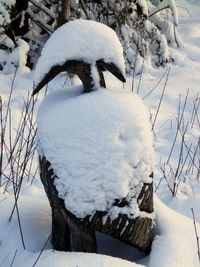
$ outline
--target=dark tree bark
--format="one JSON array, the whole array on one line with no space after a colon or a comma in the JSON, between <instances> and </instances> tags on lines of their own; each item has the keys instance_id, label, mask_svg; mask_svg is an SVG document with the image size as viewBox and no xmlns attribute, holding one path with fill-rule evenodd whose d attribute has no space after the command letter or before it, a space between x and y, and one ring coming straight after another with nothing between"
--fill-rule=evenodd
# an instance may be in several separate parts
<instances>
[{"instance_id":1,"label":"dark tree bark","mask_svg":"<svg viewBox=\"0 0 200 267\"><path fill-rule=\"evenodd\" d=\"M61 9L58 15L58 19L57 22L58 26L60 26L69 21L71 13L71 0L61 0Z\"/></svg>"}]
</instances>

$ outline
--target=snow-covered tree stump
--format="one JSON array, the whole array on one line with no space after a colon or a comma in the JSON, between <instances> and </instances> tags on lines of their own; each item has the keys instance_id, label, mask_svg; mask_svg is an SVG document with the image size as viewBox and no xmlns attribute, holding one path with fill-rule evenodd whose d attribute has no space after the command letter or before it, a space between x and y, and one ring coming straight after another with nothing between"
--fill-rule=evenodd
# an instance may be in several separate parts
<instances>
[{"instance_id":1,"label":"snow-covered tree stump","mask_svg":"<svg viewBox=\"0 0 200 267\"><path fill-rule=\"evenodd\" d=\"M84 85L63 89L58 89L46 96L40 107L37 120L39 147L39 158L41 178L52 209L52 240L55 249L91 252L96 252L96 244L95 231L102 232L145 251L149 248L152 239L154 224L153 195L153 156L152 139L147 111L140 98L131 92L125 92L120 89L112 90L105 90L106 85L102 71L108 70L119 79L124 82L124 64L122 47L113 30L100 23L81 20L67 23L56 31L48 41L42 52L36 70L38 84L34 91L35 94L48 82L63 70L71 74L77 74ZM50 54L54 54L54 60L48 58ZM67 36L66 43L63 36ZM69 43L68 37L73 44ZM56 55L55 46L58 52Z\"/></svg>"},{"instance_id":2,"label":"snow-covered tree stump","mask_svg":"<svg viewBox=\"0 0 200 267\"><path fill-rule=\"evenodd\" d=\"M96 252L96 245L95 230L111 236L145 251L149 250L153 232L153 222L152 217L137 217L134 219L130 219L124 214L120 214L116 219L112 220L111 219L106 211L98 211L92 216L87 216L83 219L79 219L66 209L63 199L59 198L57 190L54 185L54 178L55 176L51 168L51 164L47 161L45 157L39 159L40 169L40 176L50 203L52 210L52 241L55 249L65 251L72 249L76 251L89 252ZM137 200L139 204L139 209L150 214L153 213L153 183L145 183L142 188ZM121 203L116 200L115 207L124 207L128 205L127 199L122 199Z\"/></svg>"}]
</instances>

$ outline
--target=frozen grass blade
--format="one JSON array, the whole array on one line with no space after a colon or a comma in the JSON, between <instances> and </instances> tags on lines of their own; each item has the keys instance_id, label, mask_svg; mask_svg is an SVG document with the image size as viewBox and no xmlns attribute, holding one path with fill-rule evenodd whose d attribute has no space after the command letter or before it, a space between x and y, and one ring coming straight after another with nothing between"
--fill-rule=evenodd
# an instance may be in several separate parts
<instances>
[{"instance_id":1,"label":"frozen grass blade","mask_svg":"<svg viewBox=\"0 0 200 267\"><path fill-rule=\"evenodd\" d=\"M143 100L146 99L150 94L151 96L151 94L157 87L161 82L166 74L168 70L167 69L164 73L153 88L149 91L149 93L142 98Z\"/></svg>"},{"instance_id":2,"label":"frozen grass blade","mask_svg":"<svg viewBox=\"0 0 200 267\"><path fill-rule=\"evenodd\" d=\"M136 66L138 54L138 48L136 51L134 64L133 68L133 72L132 83L131 90L133 93L134 89L135 81L135 76Z\"/></svg>"},{"instance_id":3,"label":"frozen grass blade","mask_svg":"<svg viewBox=\"0 0 200 267\"><path fill-rule=\"evenodd\" d=\"M186 119L188 117L186 107L191 107L188 102L189 96L189 89L184 98L183 103L181 103L181 96L179 96L178 114L176 120L176 127L175 134L169 154L167 159L163 167L161 167L162 174L173 197L176 196L181 184L185 186L180 189L185 191L181 191L187 195L192 193L195 197L195 191L193 187L193 181L199 182L200 166L200 138L194 137L193 141L189 140L187 136L193 137L191 130L193 128L199 128L198 116L199 112L198 93L193 103L193 109L191 115L191 117ZM179 151L176 155L176 159L172 159L172 154Z\"/></svg>"},{"instance_id":4,"label":"frozen grass blade","mask_svg":"<svg viewBox=\"0 0 200 267\"><path fill-rule=\"evenodd\" d=\"M3 159L3 142L4 138L3 125L3 118L2 114L3 110L2 99L0 96L0 129L1 135L0 139L1 137L0 143L1 141L0 146L0 188L2 184L2 175Z\"/></svg>"},{"instance_id":5,"label":"frozen grass blade","mask_svg":"<svg viewBox=\"0 0 200 267\"><path fill-rule=\"evenodd\" d=\"M170 67L167 72L167 76L165 82L162 92L158 106L154 119L152 126L152 132L155 126L156 120L160 109L164 94L166 87L169 77L171 67Z\"/></svg>"},{"instance_id":6,"label":"frozen grass blade","mask_svg":"<svg viewBox=\"0 0 200 267\"><path fill-rule=\"evenodd\" d=\"M189 90L188 90L186 95L183 107L183 108L180 116L180 97L179 100L178 114L177 123L177 127L173 143L171 149L171 150L168 157L167 162L168 164L171 157L173 151L177 138L179 130L180 127L183 119L185 109L188 98Z\"/></svg>"},{"instance_id":7,"label":"frozen grass blade","mask_svg":"<svg viewBox=\"0 0 200 267\"><path fill-rule=\"evenodd\" d=\"M17 186L15 193L16 197L16 201L18 201L22 184L24 177L28 176L29 177L31 172L31 168L34 155L36 148L36 126L34 122L33 124L33 113L34 107L36 100L29 93L27 99L24 103L25 109L25 114L22 120L19 120L23 123L22 124L18 133L17 131L17 150L13 156L12 154L12 159L14 158L16 165L16 175L17 181L14 183L18 185ZM16 202L11 213L10 219L11 219L15 209L17 203ZM24 136L27 129L28 133ZM16 141L15 143L15 148L16 146Z\"/></svg>"},{"instance_id":8,"label":"frozen grass blade","mask_svg":"<svg viewBox=\"0 0 200 267\"><path fill-rule=\"evenodd\" d=\"M23 247L25 250L25 244L19 209L18 205L18 201L22 184L25 178L27 181L31 178L32 181L36 175L37 167L35 171L33 168L33 160L36 148L36 126L34 116L34 107L37 100L29 93L23 101L23 109L18 123L16 129L13 126L13 117L12 119L13 111L11 105L12 98L16 73L15 71L12 81L9 95L7 103L3 103L0 98L0 126L1 130L0 137L1 141L0 150L1 154L0 159L0 186L4 188L4 192L7 191L12 191L14 198L14 205L11 213L9 219L10 222L16 209L16 214Z\"/></svg>"},{"instance_id":9,"label":"frozen grass blade","mask_svg":"<svg viewBox=\"0 0 200 267\"><path fill-rule=\"evenodd\" d=\"M191 208L192 215L193 219L193 221L195 232L196 239L197 245L197 252L199 261L200 263L200 249L199 238L197 230L195 216L193 208Z\"/></svg>"},{"instance_id":10,"label":"frozen grass blade","mask_svg":"<svg viewBox=\"0 0 200 267\"><path fill-rule=\"evenodd\" d=\"M139 80L137 91L137 94L139 94L140 87L143 73L144 67L144 58L143 60L142 69L141 70Z\"/></svg>"},{"instance_id":11,"label":"frozen grass blade","mask_svg":"<svg viewBox=\"0 0 200 267\"><path fill-rule=\"evenodd\" d=\"M11 250L4 258L0 263L0 266L4 266L5 261L7 260L11 253Z\"/></svg>"},{"instance_id":12,"label":"frozen grass blade","mask_svg":"<svg viewBox=\"0 0 200 267\"><path fill-rule=\"evenodd\" d=\"M16 257L17 253L17 249L16 249L11 263L10 266L11 267L12 267Z\"/></svg>"},{"instance_id":13,"label":"frozen grass blade","mask_svg":"<svg viewBox=\"0 0 200 267\"><path fill-rule=\"evenodd\" d=\"M35 267L43 252L49 241L51 237L51 234L50 234L43 247L38 256L36 260L32 266L33 267Z\"/></svg>"}]
</instances>

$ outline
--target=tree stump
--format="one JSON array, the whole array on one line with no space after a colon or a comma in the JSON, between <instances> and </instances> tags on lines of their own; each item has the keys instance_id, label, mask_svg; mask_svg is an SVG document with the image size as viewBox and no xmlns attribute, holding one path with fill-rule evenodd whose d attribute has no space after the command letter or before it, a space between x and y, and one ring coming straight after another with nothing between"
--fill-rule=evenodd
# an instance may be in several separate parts
<instances>
[{"instance_id":1,"label":"tree stump","mask_svg":"<svg viewBox=\"0 0 200 267\"><path fill-rule=\"evenodd\" d=\"M140 98L135 94L109 90L105 90L106 85L103 73L106 69L121 81L125 83L123 51L120 43L114 31L101 23L80 20L70 22L59 28L53 35L53 40L49 39L37 64L38 80L37 85L33 92L35 94L57 75L61 72L66 71L70 74L76 74L82 82L83 86L64 89L47 95L38 112L37 120L40 157L40 163L41 179L44 185L52 210L52 240L55 249L91 252L96 252L96 245L95 230L104 233L136 247L144 251L148 250L152 238L154 222L153 203L153 155L152 138L147 111ZM54 52L55 42L66 35L70 42L58 43L61 50L55 62L46 62L48 55ZM92 41L97 40L91 49L86 36L92 36ZM83 55L81 51L88 51L91 55ZM69 43L76 44L72 47ZM79 34L74 34L75 30ZM77 40L77 36L82 38ZM103 45L106 49L102 50Z\"/></svg>"},{"instance_id":2,"label":"tree stump","mask_svg":"<svg viewBox=\"0 0 200 267\"><path fill-rule=\"evenodd\" d=\"M97 211L93 216L94 217L88 216L82 219L77 218L69 211L65 207L64 200L58 197L58 192L54 185L55 176L50 164L45 157L40 157L39 160L41 180L44 186L52 211L52 241L53 245L56 250L68 251L70 250L86 252L96 252L97 248L96 244L95 231L98 231L114 237L143 251L148 251L150 247L154 228L152 216L146 217L137 217L134 219L129 219L125 214L120 214L117 219L113 220L108 216L106 211L104 212ZM144 183L144 184L137 200L139 204L140 211L143 211L149 214L153 214L153 183ZM121 207L128 205L127 199L124 199L118 203L117 199L115 205ZM153 178L153 173L149 176Z\"/></svg>"}]
</instances>

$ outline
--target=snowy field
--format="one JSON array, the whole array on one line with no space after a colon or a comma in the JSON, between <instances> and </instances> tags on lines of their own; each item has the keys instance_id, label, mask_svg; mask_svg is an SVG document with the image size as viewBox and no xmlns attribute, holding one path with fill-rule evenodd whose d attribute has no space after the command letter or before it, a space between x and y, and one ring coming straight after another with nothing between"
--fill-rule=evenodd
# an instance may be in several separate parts
<instances>
[{"instance_id":1,"label":"snowy field","mask_svg":"<svg viewBox=\"0 0 200 267\"><path fill-rule=\"evenodd\" d=\"M129 76L125 87L110 74L106 74L107 87L113 90L117 88L138 93L148 107L154 140L154 144L156 163L154 174L155 197L154 198L156 218L156 230L151 252L147 255L119 242L107 237L102 234L97 234L98 242L98 254L75 253L54 251L50 242L51 226L51 216L49 204L37 171L37 156L31 143L33 133L29 134L35 127L35 120L37 111L45 92L40 93L35 105L33 114L26 118L28 129L23 130L22 112L27 94L33 90L33 73L7 74L0 73L0 95L2 100L4 117L7 113L7 122L5 137L7 148L3 156L3 172L6 179L0 179L1 186L0 191L0 266L11 266L86 267L90 266L95 267L133 267L137 266L160 267L195 267L200 266L197 237L200 233L200 175L199 171L200 149L199 145L200 129L200 118L199 114L200 98L200 4L198 0L191 0L187 2L183 0L179 0L178 4L179 10L179 22L178 31L180 39L180 48L173 48L172 51L175 62L164 68L156 69L146 63L143 67L143 72L134 79ZM62 74L49 83L47 90L49 91L66 86L66 76ZM17 179L13 171L16 166L23 166L17 171L18 175ZM20 194L14 193L16 183L20 189ZM28 151L28 159L23 158L23 150ZM11 214L16 201L18 205ZM20 149L16 151L15 141ZM5 107L9 102L10 110ZM10 132L14 139L9 138ZM23 178L22 184L19 175ZM12 88L12 95L9 94Z\"/></svg>"}]
</instances>

